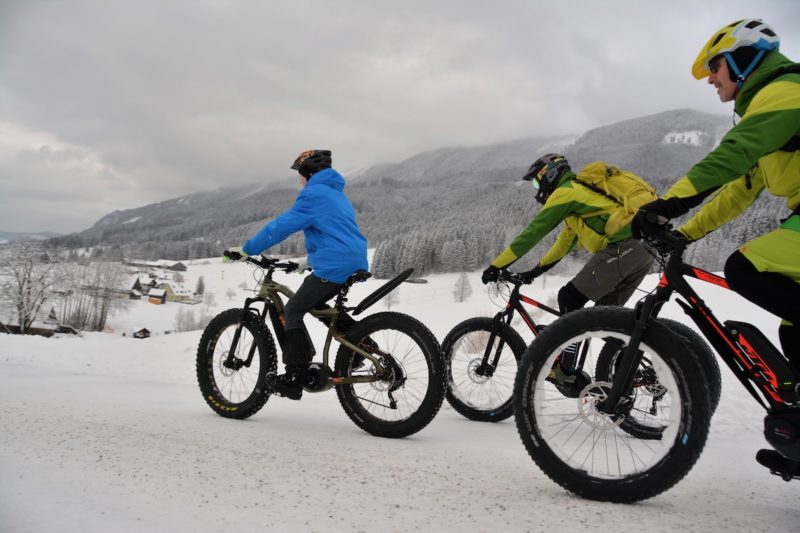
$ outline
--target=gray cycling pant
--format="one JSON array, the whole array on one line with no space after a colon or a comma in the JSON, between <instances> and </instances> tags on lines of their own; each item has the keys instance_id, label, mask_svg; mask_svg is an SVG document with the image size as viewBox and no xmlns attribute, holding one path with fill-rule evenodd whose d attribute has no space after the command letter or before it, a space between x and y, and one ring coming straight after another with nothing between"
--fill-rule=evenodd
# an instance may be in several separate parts
<instances>
[{"instance_id":1,"label":"gray cycling pant","mask_svg":"<svg viewBox=\"0 0 800 533\"><path fill-rule=\"evenodd\" d=\"M610 244L604 249L593 255L571 282L574 287L587 298L598 304L623 306L633 294L654 263L654 257L640 241L631 238L617 243Z\"/></svg>"}]
</instances>

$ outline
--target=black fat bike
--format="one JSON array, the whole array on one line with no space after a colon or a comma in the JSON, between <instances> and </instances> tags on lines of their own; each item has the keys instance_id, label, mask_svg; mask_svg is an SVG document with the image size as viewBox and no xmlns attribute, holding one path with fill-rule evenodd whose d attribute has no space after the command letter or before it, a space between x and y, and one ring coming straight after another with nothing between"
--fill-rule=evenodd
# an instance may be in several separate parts
<instances>
[{"instance_id":1,"label":"black fat bike","mask_svg":"<svg viewBox=\"0 0 800 533\"><path fill-rule=\"evenodd\" d=\"M657 316L674 292L683 298L676 300L749 393L766 409L765 435L768 442L790 460L800 461L800 377L781 354L757 328L745 322L729 321L721 324L685 279L687 275L728 289L725 279L682 262L687 241L666 233L649 240L658 251L663 270L659 285L632 309L595 307L568 314L550 325L524 353L515 384L514 403L517 430L530 456L548 477L574 493L590 499L617 502L634 502L657 495L675 485L692 469L705 444L712 414L719 397L718 376L709 371L708 360L715 356L671 327L669 322ZM575 398L566 398L548 379L552 366L564 347L580 343L585 369L596 368ZM630 417L639 418L649 405L640 401L648 398L653 417L649 425L657 430L657 438L637 438L623 429Z\"/></svg>"},{"instance_id":2,"label":"black fat bike","mask_svg":"<svg viewBox=\"0 0 800 533\"><path fill-rule=\"evenodd\" d=\"M536 337L544 326L536 323L522 304L526 303L539 308L556 316L560 316L559 311L520 293L521 286L529 282L509 271L501 270L499 279L509 290L505 308L493 317L477 317L468 319L458 324L449 331L441 344L446 366L446 400L459 413L470 420L496 422L509 418L513 413L512 392L519 361L526 348L525 340L510 326L516 312Z\"/></svg>"},{"instance_id":3,"label":"black fat bike","mask_svg":"<svg viewBox=\"0 0 800 533\"><path fill-rule=\"evenodd\" d=\"M433 419L442 404L444 395L444 366L439 345L433 334L422 323L407 315L395 312L375 313L355 322L347 312L358 315L392 291L414 271L409 269L376 290L355 307L345 307L350 286L371 277L369 272L356 272L342 286L332 306L321 306L309 313L328 326L322 361L310 363L304 389L308 392L320 392L335 388L340 402L349 418L362 429L376 436L395 438L405 437L421 430ZM197 353L197 377L202 394L211 409L223 417L243 419L256 414L270 398L265 382L267 374L277 370L277 354L275 336L281 346L285 335L282 296L289 298L295 293L272 278L276 270L291 272L299 266L295 263L259 256L245 258L246 262L262 270L257 295L246 299L243 308L229 309L213 318L202 334ZM332 339L340 344L333 369L329 365L329 353Z\"/></svg>"},{"instance_id":4,"label":"black fat bike","mask_svg":"<svg viewBox=\"0 0 800 533\"><path fill-rule=\"evenodd\" d=\"M513 415L513 390L519 362L527 347L523 339L510 325L517 312L536 339L547 325L537 324L525 308L524 303L538 308L556 317L562 316L559 311L520 292L522 286L533 281L503 269L499 278L508 290L506 307L493 317L475 317L459 323L443 338L442 349L446 366L447 402L458 412L470 420L496 422L504 420ZM636 375L636 390L640 400L629 416L620 424L621 429L639 439L659 439L663 428L658 419L660 410L661 390L648 359L643 357ZM552 366L548 379L564 397L577 398L582 390L591 380L587 371L587 347L573 344L564 349ZM720 395L720 370L706 343L692 328L675 321L665 319L663 323L697 351L711 356L704 359L704 367L711 380L715 409ZM618 361L619 347L609 344L599 355L593 365L596 374L605 380L612 374Z\"/></svg>"}]
</instances>

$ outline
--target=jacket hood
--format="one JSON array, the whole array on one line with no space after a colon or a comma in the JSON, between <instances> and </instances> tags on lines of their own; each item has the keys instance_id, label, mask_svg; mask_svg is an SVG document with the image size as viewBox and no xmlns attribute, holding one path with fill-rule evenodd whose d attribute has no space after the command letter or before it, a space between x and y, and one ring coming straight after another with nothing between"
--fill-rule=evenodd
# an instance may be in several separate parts
<instances>
[{"instance_id":1,"label":"jacket hood","mask_svg":"<svg viewBox=\"0 0 800 533\"><path fill-rule=\"evenodd\" d=\"M747 78L735 100L735 111L737 115L743 116L747 110L753 98L772 78L779 69L795 64L786 57L781 54L778 50L774 50L765 55L761 63L751 75Z\"/></svg>"},{"instance_id":2,"label":"jacket hood","mask_svg":"<svg viewBox=\"0 0 800 533\"><path fill-rule=\"evenodd\" d=\"M345 178L333 168L328 168L313 174L308 182L307 187L312 186L326 185L338 191L343 191L345 186Z\"/></svg>"}]
</instances>

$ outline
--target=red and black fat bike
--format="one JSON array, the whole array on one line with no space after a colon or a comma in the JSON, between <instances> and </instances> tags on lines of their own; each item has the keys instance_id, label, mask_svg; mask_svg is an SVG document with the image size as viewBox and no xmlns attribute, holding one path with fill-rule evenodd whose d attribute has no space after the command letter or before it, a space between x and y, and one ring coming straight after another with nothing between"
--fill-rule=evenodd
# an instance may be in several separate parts
<instances>
[{"instance_id":1,"label":"red and black fat bike","mask_svg":"<svg viewBox=\"0 0 800 533\"><path fill-rule=\"evenodd\" d=\"M520 293L521 286L531 282L511 272L504 270L500 274L500 283L510 288L505 308L493 317L478 317L468 319L458 324L447 334L442 343L442 349L446 365L446 399L455 410L470 420L497 422L507 419L513 414L512 392L519 361L526 348L526 342L510 325L516 311L534 335L538 336L544 326L536 323L522 304L525 303L539 308L555 316L561 316L557 310Z\"/></svg>"},{"instance_id":2,"label":"red and black fat bike","mask_svg":"<svg viewBox=\"0 0 800 533\"><path fill-rule=\"evenodd\" d=\"M536 339L547 325L536 323L523 304L531 305L557 317L561 316L560 311L519 292L522 286L534 281L519 274L502 269L499 279L507 290L506 307L493 317L470 318L458 324L447 334L442 343L442 349L446 365L446 399L455 410L470 420L496 422L503 421L513 414L513 389L519 363L527 347L525 341L510 325L517 312ZM643 439L659 439L662 427L657 417L660 397L644 393L658 388L646 357L636 373L637 390L643 393L632 414L621 426L624 431ZM590 381L589 375L584 369L587 364L587 348L575 343L566 347L553 363L548 379L564 397L577 398L580 392ZM666 319L665 324L697 350L709 350L703 341L694 330L678 322ZM720 375L716 362L712 356L706 363L707 374L712 376L712 386L716 392L714 406L719 397ZM597 372L603 375L614 362L616 353L609 347L596 362Z\"/></svg>"},{"instance_id":3,"label":"red and black fat bike","mask_svg":"<svg viewBox=\"0 0 800 533\"><path fill-rule=\"evenodd\" d=\"M719 385L707 360L715 358L705 343L691 342L657 314L675 292L683 298L676 300L745 388L766 409L765 434L767 441L787 459L786 465L800 460L800 375L780 352L755 326L738 320L721 323L685 279L687 275L728 289L725 279L682 262L687 241L665 232L649 241L657 249L663 269L659 285L633 308L596 307L572 312L550 325L525 352L515 384L514 409L518 432L530 456L551 479L580 496L601 501L632 502L652 497L674 486L691 470L705 445L711 417L719 397ZM588 382L575 398L566 398L547 377L564 347L579 343ZM652 438L639 438L623 427L631 419L642 422L641 399L650 395L653 416L647 423L654 431ZM798 474L791 471L775 472L787 480Z\"/></svg>"}]
</instances>

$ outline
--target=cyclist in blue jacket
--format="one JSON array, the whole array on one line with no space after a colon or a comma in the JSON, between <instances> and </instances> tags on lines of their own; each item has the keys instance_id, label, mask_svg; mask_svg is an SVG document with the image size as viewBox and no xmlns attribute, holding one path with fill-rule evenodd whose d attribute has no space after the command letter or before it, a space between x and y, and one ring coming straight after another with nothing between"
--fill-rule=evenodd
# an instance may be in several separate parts
<instances>
[{"instance_id":1,"label":"cyclist in blue jacket","mask_svg":"<svg viewBox=\"0 0 800 533\"><path fill-rule=\"evenodd\" d=\"M267 385L274 394L292 399L300 399L309 364L314 352L303 322L304 315L313 308L335 296L341 286L354 272L368 269L367 242L356 223L355 212L344 192L345 181L342 175L332 168L331 150L306 150L298 156L290 168L298 171L302 189L293 206L270 222L257 234L246 241L241 248L246 255L258 254L284 240L297 231L303 230L309 265L313 268L313 273L307 276L293 297L285 305L285 323L286 333L283 348L283 361L286 366L285 374L279 375L272 373L267 376Z\"/></svg>"}]
</instances>

